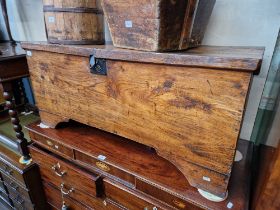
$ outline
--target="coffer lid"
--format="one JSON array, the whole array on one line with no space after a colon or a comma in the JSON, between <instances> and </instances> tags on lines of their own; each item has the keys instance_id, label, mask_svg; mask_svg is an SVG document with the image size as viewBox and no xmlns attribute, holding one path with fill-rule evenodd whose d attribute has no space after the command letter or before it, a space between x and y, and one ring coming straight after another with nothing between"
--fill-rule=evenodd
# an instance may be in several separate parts
<instances>
[{"instance_id":1,"label":"coffer lid","mask_svg":"<svg viewBox=\"0 0 280 210\"><path fill-rule=\"evenodd\" d=\"M64 45L50 44L46 42L23 42L22 47L27 50L37 50L74 55L83 56L95 55L93 57L114 60L135 62L161 64L183 66L200 67L241 71L245 71L258 73L260 68L264 52L264 47L246 47L202 46L184 51L170 52L161 53L157 52L149 52L125 49L117 48L110 45Z\"/></svg>"}]
</instances>

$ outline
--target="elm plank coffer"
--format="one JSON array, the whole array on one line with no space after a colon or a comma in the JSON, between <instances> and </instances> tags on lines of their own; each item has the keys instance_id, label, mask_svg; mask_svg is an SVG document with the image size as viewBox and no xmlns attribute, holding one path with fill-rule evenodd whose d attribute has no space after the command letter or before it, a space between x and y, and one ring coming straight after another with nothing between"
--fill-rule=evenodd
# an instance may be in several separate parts
<instances>
[{"instance_id":1,"label":"elm plank coffer","mask_svg":"<svg viewBox=\"0 0 280 210\"><path fill-rule=\"evenodd\" d=\"M244 111L252 75L260 69L264 49L251 47L216 47L204 46L178 53L157 53L118 49L111 46L66 46L43 43L22 43L23 48L28 51L28 62L32 84L42 123L53 128L60 122L71 119L127 138L154 148L158 154L173 163L184 175L192 186L222 197L226 196L227 188Z\"/></svg>"},{"instance_id":2,"label":"elm plank coffer","mask_svg":"<svg viewBox=\"0 0 280 210\"><path fill-rule=\"evenodd\" d=\"M93 195L85 204L84 200L79 200L75 193L68 195L66 203L71 206L94 206L98 209L116 209L124 207L131 209L145 209L146 206L150 210L155 207L158 209L182 209L186 210L195 209L218 209L220 210L227 209L230 205L232 210L247 210L248 208L250 178L252 151L252 144L243 140L239 140L238 145L238 149L243 155L243 159L239 162L234 162L233 171L229 186L229 193L228 197L225 201L216 203L203 198L198 192L196 188L191 187L183 175L173 164L156 154L154 150L146 146L112 134L71 121L56 129L47 129L39 127L40 122L31 124L27 128L34 143L30 148L33 160L39 164L45 186L46 195L51 205L60 208L62 203L60 197L54 196L54 192L59 193L59 188L53 186L57 181L62 181L70 187L77 183L69 181L71 171L64 166L70 162L74 165L72 169L78 170L88 174L96 174L95 177L99 176L102 177L104 187L100 189L100 185L96 185L99 192L97 197ZM55 176L55 172L50 165L43 163L55 158L61 166L60 172L65 172L65 177ZM50 169L48 175L52 174L52 178L47 180L45 174L46 168ZM87 187L81 184L79 188Z\"/></svg>"}]
</instances>

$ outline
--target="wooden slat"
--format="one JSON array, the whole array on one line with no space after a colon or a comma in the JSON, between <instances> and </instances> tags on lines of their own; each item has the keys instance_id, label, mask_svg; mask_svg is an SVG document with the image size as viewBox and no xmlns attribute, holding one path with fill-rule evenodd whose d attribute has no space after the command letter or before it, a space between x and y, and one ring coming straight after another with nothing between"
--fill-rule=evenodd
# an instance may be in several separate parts
<instances>
[{"instance_id":1,"label":"wooden slat","mask_svg":"<svg viewBox=\"0 0 280 210\"><path fill-rule=\"evenodd\" d=\"M146 63L165 64L170 65L200 67L209 68L228 69L238 71L249 71L251 72L259 70L264 51L264 48L260 47L227 47L207 46L203 46L186 51L174 53L163 53L147 52L115 48L109 45L96 45L76 46L48 44L45 42L32 42L34 43L23 42L22 47L26 49L61 53L73 55L87 56L93 55L98 58L102 58L114 60L119 60Z\"/></svg>"}]
</instances>

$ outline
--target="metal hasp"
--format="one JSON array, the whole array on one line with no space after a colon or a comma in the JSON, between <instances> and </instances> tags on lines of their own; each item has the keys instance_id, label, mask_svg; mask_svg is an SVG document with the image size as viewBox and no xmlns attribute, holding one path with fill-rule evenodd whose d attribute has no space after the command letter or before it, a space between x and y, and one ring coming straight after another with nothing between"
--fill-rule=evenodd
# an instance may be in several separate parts
<instances>
[{"instance_id":1,"label":"metal hasp","mask_svg":"<svg viewBox=\"0 0 280 210\"><path fill-rule=\"evenodd\" d=\"M92 74L103 75L107 75L107 72L106 59L95 58L94 55L91 55L90 58L90 71Z\"/></svg>"}]
</instances>

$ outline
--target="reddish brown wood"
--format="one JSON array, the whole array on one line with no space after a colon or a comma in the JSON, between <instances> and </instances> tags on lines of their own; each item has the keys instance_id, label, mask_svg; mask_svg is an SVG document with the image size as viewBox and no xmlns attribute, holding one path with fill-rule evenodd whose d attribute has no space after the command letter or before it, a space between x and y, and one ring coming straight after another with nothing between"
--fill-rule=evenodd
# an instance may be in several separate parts
<instances>
[{"instance_id":1,"label":"reddish brown wood","mask_svg":"<svg viewBox=\"0 0 280 210\"><path fill-rule=\"evenodd\" d=\"M75 167L70 163L68 163L54 156L49 155L48 153L41 150L35 147L30 147L31 152L34 160L40 166L40 170L42 177L42 179L52 184L58 188L62 188L61 184L64 184L63 190L66 191L73 189L73 191L69 195L79 201L83 203L88 203L89 197L95 197L100 195L100 191L97 189L100 184L99 176L95 174L91 173L87 173L76 167Z\"/></svg>"},{"instance_id":2,"label":"reddish brown wood","mask_svg":"<svg viewBox=\"0 0 280 210\"><path fill-rule=\"evenodd\" d=\"M243 160L234 164L233 171L229 186L229 196L225 201L218 203L212 202L202 198L195 188L191 187L180 171L173 165L159 156L151 149L143 145L128 140L121 137L79 124L75 123L66 124L60 128L56 129L44 129L37 126L40 123L35 123L27 127L31 133L36 134L35 142L45 147L41 142L40 138L45 139L46 137L61 144L65 147L73 149L76 154L72 161L91 171L100 173L105 177L107 177L127 186L131 189L137 189L137 192L143 192L168 204L173 207L184 206L178 209L187 209L193 205L197 206L202 209L226 209L229 202L233 203L232 210L248 209L249 191L251 166L252 146L249 142L240 140L238 144L238 149L243 155ZM97 168L96 162L100 162L104 163L101 168ZM104 161L97 158L101 155L106 156ZM52 151L59 154L62 152ZM111 170L102 171L108 168Z\"/></svg>"},{"instance_id":3,"label":"reddish brown wood","mask_svg":"<svg viewBox=\"0 0 280 210\"><path fill-rule=\"evenodd\" d=\"M259 157L261 161L259 165L258 172L259 172L258 177L256 181L256 186L254 186L254 195L252 205L252 209L260 210L264 209L271 210L276 210L280 209L280 145L277 149L265 145L261 145L260 148Z\"/></svg>"},{"instance_id":4,"label":"reddish brown wood","mask_svg":"<svg viewBox=\"0 0 280 210\"><path fill-rule=\"evenodd\" d=\"M60 210L62 207L62 202L61 193L59 189L57 189L53 186L47 183L44 183L44 188L47 198L47 200L52 207L58 210ZM79 202L72 199L67 196L64 197L66 204L68 207L70 209L77 210L75 209L79 210L90 209Z\"/></svg>"},{"instance_id":5,"label":"reddish brown wood","mask_svg":"<svg viewBox=\"0 0 280 210\"><path fill-rule=\"evenodd\" d=\"M104 179L104 184L106 195L108 198L118 203L119 203L128 209L134 210L141 209L153 209L164 210L170 209L172 208L168 206L163 204L152 198L147 196L144 194L135 190L132 190L111 180L107 179ZM189 206L188 210L189 209L192 210L196 209L197 210L199 208Z\"/></svg>"},{"instance_id":6,"label":"reddish brown wood","mask_svg":"<svg viewBox=\"0 0 280 210\"><path fill-rule=\"evenodd\" d=\"M100 210L106 209L109 210L119 210L124 208L117 206L119 205L115 203L108 199L103 200L105 201L94 199L96 198L91 198L94 204L93 206L87 206L72 198L68 196L65 196L65 201L68 208L75 210L93 209ZM48 183L44 183L44 187L47 197L48 201L52 207L58 210L60 210L62 206L61 192L54 186Z\"/></svg>"}]
</instances>

